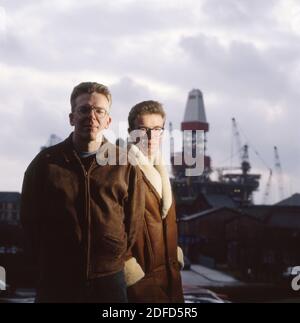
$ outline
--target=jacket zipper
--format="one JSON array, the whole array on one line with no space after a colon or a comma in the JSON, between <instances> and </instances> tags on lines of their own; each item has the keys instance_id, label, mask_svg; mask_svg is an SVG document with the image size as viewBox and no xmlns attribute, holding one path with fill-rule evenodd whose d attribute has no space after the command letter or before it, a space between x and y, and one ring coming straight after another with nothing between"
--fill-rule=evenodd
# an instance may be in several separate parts
<instances>
[{"instance_id":1,"label":"jacket zipper","mask_svg":"<svg viewBox=\"0 0 300 323\"><path fill-rule=\"evenodd\" d=\"M88 173L89 172L85 171L85 208L87 229L86 234L86 278L88 281L89 275L89 268L90 258L89 254L90 250L90 241L89 226L90 228L89 221L89 207L88 190L89 182L88 177Z\"/></svg>"},{"instance_id":2,"label":"jacket zipper","mask_svg":"<svg viewBox=\"0 0 300 323\"><path fill-rule=\"evenodd\" d=\"M85 273L87 284L88 284L90 269L90 225L91 221L90 220L90 198L89 200L90 191L89 178L91 170L94 164L94 160L87 172L84 165L81 162L80 158L76 156L80 164L83 171L85 184L85 220L87 225L86 236L86 250L85 269Z\"/></svg>"},{"instance_id":3,"label":"jacket zipper","mask_svg":"<svg viewBox=\"0 0 300 323\"><path fill-rule=\"evenodd\" d=\"M90 233L91 228L91 224L90 205L90 175L92 168L94 164L94 159L88 171L85 170L85 174L86 194L86 205L87 225L87 250L86 269L86 277L87 281L89 279L90 269L90 258L91 238L91 231Z\"/></svg>"}]
</instances>

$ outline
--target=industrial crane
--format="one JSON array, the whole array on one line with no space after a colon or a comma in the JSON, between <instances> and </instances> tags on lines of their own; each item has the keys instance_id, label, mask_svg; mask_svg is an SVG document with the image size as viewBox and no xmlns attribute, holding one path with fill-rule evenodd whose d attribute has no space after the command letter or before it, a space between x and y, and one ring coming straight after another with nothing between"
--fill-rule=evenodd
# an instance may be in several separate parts
<instances>
[{"instance_id":1,"label":"industrial crane","mask_svg":"<svg viewBox=\"0 0 300 323\"><path fill-rule=\"evenodd\" d=\"M273 171L270 167L269 171L269 175L266 186L265 192L264 192L262 204L265 205L269 202L270 193L271 189L272 179L273 175Z\"/></svg>"},{"instance_id":2,"label":"industrial crane","mask_svg":"<svg viewBox=\"0 0 300 323\"><path fill-rule=\"evenodd\" d=\"M274 163L278 184L278 191L280 200L283 200L284 196L284 192L283 177L281 163L277 146L274 146ZM269 175L265 191L263 197L263 204L267 204L269 200L271 189L273 174L273 173L272 169L269 169Z\"/></svg>"},{"instance_id":3,"label":"industrial crane","mask_svg":"<svg viewBox=\"0 0 300 323\"><path fill-rule=\"evenodd\" d=\"M283 175L282 170L281 163L279 155L279 152L277 146L274 146L274 153L275 165L275 169L277 173L278 185L279 193L279 197L282 201L284 197L284 190L283 179Z\"/></svg>"},{"instance_id":4,"label":"industrial crane","mask_svg":"<svg viewBox=\"0 0 300 323\"><path fill-rule=\"evenodd\" d=\"M232 118L232 126L234 138L235 138L238 151L238 152L241 162L243 161L243 153L242 146L240 138L240 134L238 128L237 123L235 118Z\"/></svg>"}]
</instances>

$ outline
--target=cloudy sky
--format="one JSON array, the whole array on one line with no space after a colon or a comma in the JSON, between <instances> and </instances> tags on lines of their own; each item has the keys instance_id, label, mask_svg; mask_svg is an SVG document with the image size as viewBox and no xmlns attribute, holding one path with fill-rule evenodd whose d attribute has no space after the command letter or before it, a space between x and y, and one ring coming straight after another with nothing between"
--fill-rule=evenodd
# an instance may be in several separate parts
<instances>
[{"instance_id":1,"label":"cloudy sky","mask_svg":"<svg viewBox=\"0 0 300 323\"><path fill-rule=\"evenodd\" d=\"M77 83L88 80L101 82L110 86L113 96L113 131L117 132L119 121L123 130L129 109L136 102L147 99L156 99L163 103L175 128L180 126L188 93L192 88L198 88L203 92L207 116L211 129L208 135L208 151L215 167L234 163L230 159L233 144L231 118L237 118L242 136L242 142L251 145L250 158L254 171L262 173L261 192L256 195L256 201L260 203L264 191L269 167L274 167L273 146L278 145L284 176L285 197L300 191L300 144L299 140L300 100L300 2L296 0L135 0L117 0L113 1L95 0L78 1L66 0L30 0L26 1L6 0L0 2L0 137L0 191L20 191L24 171L29 162L47 141L50 134L54 133L64 139L71 130L68 121L70 91ZM278 199L278 180L274 177L270 203Z\"/></svg>"}]
</instances>

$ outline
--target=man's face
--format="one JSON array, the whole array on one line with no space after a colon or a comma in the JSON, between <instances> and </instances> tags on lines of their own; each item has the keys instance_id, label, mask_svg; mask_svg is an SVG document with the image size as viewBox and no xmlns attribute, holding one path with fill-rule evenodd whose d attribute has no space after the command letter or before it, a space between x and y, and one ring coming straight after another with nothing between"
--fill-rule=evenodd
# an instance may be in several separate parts
<instances>
[{"instance_id":1,"label":"man's face","mask_svg":"<svg viewBox=\"0 0 300 323\"><path fill-rule=\"evenodd\" d=\"M91 94L82 94L76 98L73 112L69 114L70 120L70 124L75 127L73 132L84 141L87 142L95 141L102 132L103 130L108 128L111 122L111 118L109 115L109 103L105 95L95 92Z\"/></svg>"},{"instance_id":2,"label":"man's face","mask_svg":"<svg viewBox=\"0 0 300 323\"><path fill-rule=\"evenodd\" d=\"M145 114L137 117L135 121L135 131L137 131L139 138L140 136L140 140L138 144L139 149L147 156L150 157L156 154L159 149L161 144L164 125L165 120L163 118L160 114Z\"/></svg>"}]
</instances>

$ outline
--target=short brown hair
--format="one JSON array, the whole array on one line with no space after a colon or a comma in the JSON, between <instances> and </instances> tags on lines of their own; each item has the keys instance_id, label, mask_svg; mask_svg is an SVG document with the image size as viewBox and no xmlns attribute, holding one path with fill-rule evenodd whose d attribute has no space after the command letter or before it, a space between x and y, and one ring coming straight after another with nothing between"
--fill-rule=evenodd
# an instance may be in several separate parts
<instances>
[{"instance_id":1,"label":"short brown hair","mask_svg":"<svg viewBox=\"0 0 300 323\"><path fill-rule=\"evenodd\" d=\"M129 128L130 130L134 130L135 125L135 121L139 116L149 114L160 114L165 121L166 115L166 114L162 105L162 104L156 101L148 100L149 101L144 101L139 103L132 107L132 108L129 114L128 119Z\"/></svg>"},{"instance_id":2,"label":"short brown hair","mask_svg":"<svg viewBox=\"0 0 300 323\"><path fill-rule=\"evenodd\" d=\"M107 99L110 107L112 102L112 97L110 92L108 88L104 85L96 82L83 82L74 87L74 88L71 94L70 100L72 111L74 110L75 102L76 98L82 94L86 93L90 94L94 93L94 92L103 94Z\"/></svg>"}]
</instances>

